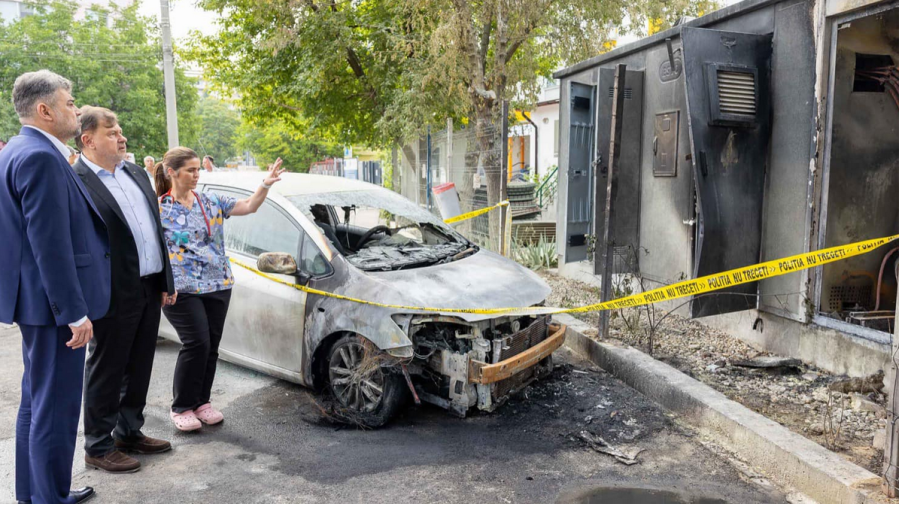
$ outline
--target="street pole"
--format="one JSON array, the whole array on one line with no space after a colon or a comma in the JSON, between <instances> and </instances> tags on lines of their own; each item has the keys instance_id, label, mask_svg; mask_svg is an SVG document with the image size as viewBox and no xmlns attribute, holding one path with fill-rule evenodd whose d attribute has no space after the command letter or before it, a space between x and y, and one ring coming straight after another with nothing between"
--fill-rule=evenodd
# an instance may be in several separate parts
<instances>
[{"instance_id":1,"label":"street pole","mask_svg":"<svg viewBox=\"0 0 905 507\"><path fill-rule=\"evenodd\" d=\"M168 148L173 148L179 146L174 69L173 52L172 41L170 29L169 0L160 0L161 10L161 26L163 50L163 67L165 86L165 95L167 122Z\"/></svg>"},{"instance_id":2,"label":"street pole","mask_svg":"<svg viewBox=\"0 0 905 507\"><path fill-rule=\"evenodd\" d=\"M447 126L447 160L446 177L444 183L449 182L452 178L451 179L452 171L452 162L453 140L453 125L452 118L448 117L446 122Z\"/></svg>"},{"instance_id":3,"label":"street pole","mask_svg":"<svg viewBox=\"0 0 905 507\"><path fill-rule=\"evenodd\" d=\"M505 99L502 103L501 128L501 147L500 176L500 189L498 202L502 202L508 198L508 190L507 186L508 180L508 125L509 103ZM506 229L506 210L499 208L500 228L499 251L502 255L505 251L505 236L508 232Z\"/></svg>"},{"instance_id":4,"label":"street pole","mask_svg":"<svg viewBox=\"0 0 905 507\"><path fill-rule=\"evenodd\" d=\"M603 219L602 236L597 238L595 248L598 256L603 254L600 301L605 302L612 298L613 247L612 242L613 230L613 223L611 219L614 205L614 189L616 185L621 145L621 137L624 102L623 91L625 86L626 64L617 64L615 71L612 114L610 128L610 143L608 147L598 147L598 154L602 149L607 149L606 165L602 168L605 174L596 173L598 178L606 177L605 197L598 194L597 199L605 198L603 217L597 217L598 221ZM600 339L608 338L609 318L609 311L605 310L600 312L598 330L598 335ZM596 160L602 160L601 156Z\"/></svg>"},{"instance_id":5,"label":"street pole","mask_svg":"<svg viewBox=\"0 0 905 507\"><path fill-rule=\"evenodd\" d=\"M429 124L427 127L427 157L426 188L426 202L428 210L432 209L431 189L432 185L432 148L431 129Z\"/></svg>"}]
</instances>

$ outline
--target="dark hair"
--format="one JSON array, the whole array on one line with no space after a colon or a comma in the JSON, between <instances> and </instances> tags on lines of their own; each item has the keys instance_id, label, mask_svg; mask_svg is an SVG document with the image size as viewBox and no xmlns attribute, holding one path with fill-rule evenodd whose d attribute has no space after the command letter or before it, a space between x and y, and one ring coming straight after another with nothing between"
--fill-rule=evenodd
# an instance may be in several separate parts
<instances>
[{"instance_id":1,"label":"dark hair","mask_svg":"<svg viewBox=\"0 0 905 507\"><path fill-rule=\"evenodd\" d=\"M81 138L83 134L95 132L102 123L105 128L111 128L119 122L115 113L109 109L95 106L86 105L81 108L80 122L81 126L79 135L76 136L75 141L76 145L80 151L84 151L84 145Z\"/></svg>"},{"instance_id":2,"label":"dark hair","mask_svg":"<svg viewBox=\"0 0 905 507\"><path fill-rule=\"evenodd\" d=\"M172 184L166 170L168 168L178 172L188 161L199 158L196 152L186 147L178 147L170 149L166 152L161 161L156 164L154 170L154 175L156 191L158 197L162 196L171 190Z\"/></svg>"},{"instance_id":3,"label":"dark hair","mask_svg":"<svg viewBox=\"0 0 905 507\"><path fill-rule=\"evenodd\" d=\"M35 112L35 107L40 101L49 102L58 89L71 90L71 81L48 70L44 69L39 71L24 73L16 79L13 87L12 96L14 107L20 120L32 118Z\"/></svg>"},{"instance_id":4,"label":"dark hair","mask_svg":"<svg viewBox=\"0 0 905 507\"><path fill-rule=\"evenodd\" d=\"M212 165L215 164L214 158L213 157L209 155L205 155L204 158L205 159L209 161Z\"/></svg>"}]
</instances>

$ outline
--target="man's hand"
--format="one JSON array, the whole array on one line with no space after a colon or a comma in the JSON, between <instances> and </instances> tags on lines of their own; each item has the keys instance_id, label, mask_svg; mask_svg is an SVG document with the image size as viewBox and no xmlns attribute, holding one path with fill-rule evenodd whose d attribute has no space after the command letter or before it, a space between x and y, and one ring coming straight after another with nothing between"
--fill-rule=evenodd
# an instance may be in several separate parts
<instances>
[{"instance_id":1,"label":"man's hand","mask_svg":"<svg viewBox=\"0 0 905 507\"><path fill-rule=\"evenodd\" d=\"M77 349L85 346L93 336L93 326L90 320L87 319L81 326L69 326L73 334L73 338L65 344L72 349Z\"/></svg>"},{"instance_id":2,"label":"man's hand","mask_svg":"<svg viewBox=\"0 0 905 507\"><path fill-rule=\"evenodd\" d=\"M161 293L161 307L175 304L178 291L171 295L165 292Z\"/></svg>"}]
</instances>

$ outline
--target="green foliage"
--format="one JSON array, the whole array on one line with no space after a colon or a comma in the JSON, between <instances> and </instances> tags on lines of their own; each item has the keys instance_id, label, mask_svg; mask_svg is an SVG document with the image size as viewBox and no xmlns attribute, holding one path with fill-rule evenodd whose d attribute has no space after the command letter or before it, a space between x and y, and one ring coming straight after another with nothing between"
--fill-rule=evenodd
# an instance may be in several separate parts
<instances>
[{"instance_id":1,"label":"green foliage","mask_svg":"<svg viewBox=\"0 0 905 507\"><path fill-rule=\"evenodd\" d=\"M240 153L235 144L241 122L239 113L233 109L227 104L213 97L207 96L199 101L196 114L201 123L201 127L195 151L201 155L209 155L215 158L216 165L225 166L226 160L233 158Z\"/></svg>"},{"instance_id":2,"label":"green foliage","mask_svg":"<svg viewBox=\"0 0 905 507\"><path fill-rule=\"evenodd\" d=\"M503 99L513 100L512 109L532 109L539 89L538 76L550 76L555 70L612 48L614 36L624 32L646 33L648 17L670 22L683 14L697 15L712 8L713 0L508 0L363 0L352 2L277 0L200 0L201 7L221 14L220 31L211 37L195 33L184 56L202 63L211 82L228 95L237 94L244 116L255 122L280 121L299 136L312 132L345 145L384 146L416 134L428 123L442 128L445 118L468 119L471 124L486 125ZM623 20L629 19L631 28L625 29Z\"/></svg>"},{"instance_id":3,"label":"green foliage","mask_svg":"<svg viewBox=\"0 0 905 507\"><path fill-rule=\"evenodd\" d=\"M129 151L134 152L138 161L147 154L159 159L167 148L166 121L162 71L158 67L162 54L155 20L138 16L138 1L122 9L111 2L109 7L92 6L83 20L75 20L74 15L78 7L76 1L33 2L34 14L7 25L0 23L0 139L7 139L19 131L20 125L11 104L11 92L15 78L25 72L48 68L71 80L77 105L90 104L109 108L116 113L128 141ZM190 147L196 143L199 126L195 116L195 105L198 98L192 82L177 64L176 75L177 104L181 143Z\"/></svg>"},{"instance_id":4,"label":"green foliage","mask_svg":"<svg viewBox=\"0 0 905 507\"><path fill-rule=\"evenodd\" d=\"M514 249L513 253L513 257L515 261L530 269L535 270L543 268L552 268L557 266L558 260L555 241L548 241L545 236L541 236L537 242L531 243L525 243Z\"/></svg>"},{"instance_id":5,"label":"green foliage","mask_svg":"<svg viewBox=\"0 0 905 507\"><path fill-rule=\"evenodd\" d=\"M341 157L344 152L341 145L303 137L296 134L282 122L276 121L268 123L263 126L251 124L245 117L237 130L236 145L240 150L248 150L256 156L258 165L262 168L271 163L279 157L283 159L283 167L291 172L307 172L312 163L330 157Z\"/></svg>"}]
</instances>

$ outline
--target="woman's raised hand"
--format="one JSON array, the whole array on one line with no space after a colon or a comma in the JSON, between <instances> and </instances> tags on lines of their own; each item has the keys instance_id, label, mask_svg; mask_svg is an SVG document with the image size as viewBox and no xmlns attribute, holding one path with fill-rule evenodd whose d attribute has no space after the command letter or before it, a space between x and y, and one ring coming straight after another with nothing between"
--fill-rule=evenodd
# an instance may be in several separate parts
<instances>
[{"instance_id":1,"label":"woman's raised hand","mask_svg":"<svg viewBox=\"0 0 905 507\"><path fill-rule=\"evenodd\" d=\"M264 178L263 183L268 186L272 185L276 182L281 180L280 175L287 170L281 168L283 162L281 158L277 158L275 162L268 166L268 175Z\"/></svg>"}]
</instances>

